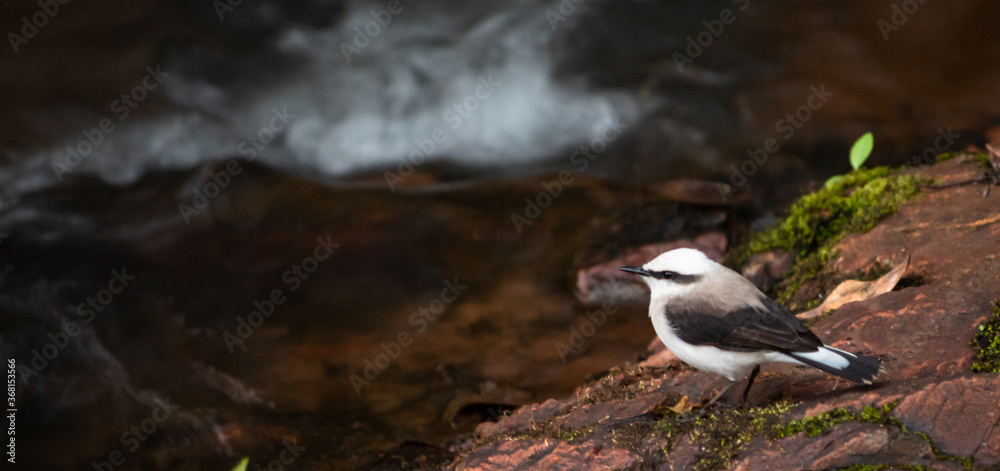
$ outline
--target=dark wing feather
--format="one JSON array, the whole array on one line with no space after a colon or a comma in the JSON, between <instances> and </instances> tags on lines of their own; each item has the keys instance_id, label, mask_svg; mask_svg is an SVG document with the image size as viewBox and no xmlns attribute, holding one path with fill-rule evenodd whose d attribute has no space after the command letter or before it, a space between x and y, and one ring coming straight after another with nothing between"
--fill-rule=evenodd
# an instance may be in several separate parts
<instances>
[{"instance_id":1,"label":"dark wing feather","mask_svg":"<svg viewBox=\"0 0 1000 471\"><path fill-rule=\"evenodd\" d=\"M765 308L747 307L725 313L711 312L711 307L706 303L697 303L684 308L678 308L668 305L665 309L665 314L676 334L681 340L694 345L712 345L724 350L741 351L773 350L778 351L795 352L815 351L823 343L792 314L769 298L761 296L761 301Z\"/></svg>"}]
</instances>

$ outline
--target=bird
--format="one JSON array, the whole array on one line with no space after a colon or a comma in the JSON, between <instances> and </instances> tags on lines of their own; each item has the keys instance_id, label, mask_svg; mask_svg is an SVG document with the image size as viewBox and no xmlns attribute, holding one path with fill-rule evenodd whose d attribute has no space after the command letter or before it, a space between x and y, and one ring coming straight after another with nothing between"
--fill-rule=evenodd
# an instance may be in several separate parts
<instances>
[{"instance_id":1,"label":"bird","mask_svg":"<svg viewBox=\"0 0 1000 471\"><path fill-rule=\"evenodd\" d=\"M742 275L710 259L701 250L681 248L663 253L642 266L624 266L621 270L640 276L650 289L649 315L657 335L668 349L685 363L699 370L715 373L725 377L732 382L701 408L703 412L726 393L738 380L746 379L747 383L742 395L742 403L746 402L751 387L763 363L780 362L807 365L856 383L871 384L884 370L879 360L858 355L828 346L789 311L763 293Z\"/></svg>"}]
</instances>

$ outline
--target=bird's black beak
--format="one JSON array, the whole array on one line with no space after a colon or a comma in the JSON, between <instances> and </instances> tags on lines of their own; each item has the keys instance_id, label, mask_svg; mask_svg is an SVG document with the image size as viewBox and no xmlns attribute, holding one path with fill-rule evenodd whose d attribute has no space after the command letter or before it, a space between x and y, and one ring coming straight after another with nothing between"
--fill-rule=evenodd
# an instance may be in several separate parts
<instances>
[{"instance_id":1,"label":"bird's black beak","mask_svg":"<svg viewBox=\"0 0 1000 471\"><path fill-rule=\"evenodd\" d=\"M641 267L626 266L619 269L626 272L632 273L643 276L649 276L651 275L648 271Z\"/></svg>"}]
</instances>

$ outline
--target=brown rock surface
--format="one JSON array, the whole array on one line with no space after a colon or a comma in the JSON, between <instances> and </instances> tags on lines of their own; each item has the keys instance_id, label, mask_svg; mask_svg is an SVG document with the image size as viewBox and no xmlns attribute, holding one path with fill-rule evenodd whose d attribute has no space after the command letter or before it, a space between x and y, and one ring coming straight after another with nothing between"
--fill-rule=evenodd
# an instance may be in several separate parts
<instances>
[{"instance_id":1,"label":"brown rock surface","mask_svg":"<svg viewBox=\"0 0 1000 471\"><path fill-rule=\"evenodd\" d=\"M676 363L665 369L643 368L616 372L581 387L573 397L519 410L490 427L482 427L473 441L456 448L459 469L489 469L490 457L502 450L539 450L518 455L530 459L535 469L562 469L544 457L564 457L576 466L594 465L588 453L616 449L627 452L620 460L602 462L609 466L636 466L663 469L832 469L857 465L922 466L931 469L963 469L962 458L974 468L998 469L1000 461L1000 374L969 374L974 353L968 344L1000 293L1000 191L992 191L984 199L982 183L942 186L979 178L983 168L961 157L914 171L943 183L941 188L929 188L867 233L848 236L838 245L841 255L831 263L834 269L853 274L905 252L912 258L901 288L867 300L846 304L811 326L814 332L832 346L879 357L888 372L873 386L856 386L809 368L790 365L766 365L751 395L750 404L730 412L715 412L729 418L755 414L784 397L794 406L778 420L782 424L842 408L860 416L867 406L892 408L883 419L853 419L825 425L814 438L803 432L778 439L764 426L723 447L676 421L676 416L656 406L671 406L684 394L696 402L703 401L728 382L713 374L693 371ZM506 454L504 464L514 468L528 465ZM541 440L541 436L561 442L559 446Z\"/></svg>"},{"instance_id":2,"label":"brown rock surface","mask_svg":"<svg viewBox=\"0 0 1000 471\"><path fill-rule=\"evenodd\" d=\"M748 445L741 458L732 463L732 469L738 471L763 471L791 469L835 469L861 464L889 464L932 467L936 469L962 469L961 465L949 466L936 462L931 446L919 437L904 435L896 428L864 423L850 422L834 426L828 432L816 437L810 437L803 432L780 440L770 441L760 436Z\"/></svg>"},{"instance_id":3,"label":"brown rock surface","mask_svg":"<svg viewBox=\"0 0 1000 471\"><path fill-rule=\"evenodd\" d=\"M621 469L629 467L639 460L639 456L627 450L613 448L609 449L586 443L573 444L555 439L532 439L528 440L511 440L484 447L469 455L457 469L500 470L524 470L541 469L564 470L592 470Z\"/></svg>"},{"instance_id":4,"label":"brown rock surface","mask_svg":"<svg viewBox=\"0 0 1000 471\"><path fill-rule=\"evenodd\" d=\"M963 377L943 381L928 386L903 398L894 412L909 428L925 431L943 452L961 456L971 456L984 447L988 435L996 432L998 420L1000 416L1000 379L994 374L972 377Z\"/></svg>"}]
</instances>

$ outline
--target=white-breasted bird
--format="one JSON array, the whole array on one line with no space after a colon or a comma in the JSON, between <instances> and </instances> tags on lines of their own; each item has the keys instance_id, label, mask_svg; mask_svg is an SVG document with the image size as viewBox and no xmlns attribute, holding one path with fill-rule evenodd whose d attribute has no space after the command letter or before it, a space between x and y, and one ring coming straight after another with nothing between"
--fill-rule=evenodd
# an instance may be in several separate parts
<instances>
[{"instance_id":1,"label":"white-breasted bird","mask_svg":"<svg viewBox=\"0 0 1000 471\"><path fill-rule=\"evenodd\" d=\"M789 311L765 295L741 275L711 260L703 253L694 249L677 249L663 253L641 267L622 267L621 270L640 275L651 291L649 312L655 331L667 348L681 360L694 368L722 375L733 382L704 406L703 410L716 401L740 379L748 379L742 398L744 403L762 363L777 362L804 364L854 382L870 384L882 370L879 360L860 356L827 346Z\"/></svg>"}]
</instances>

